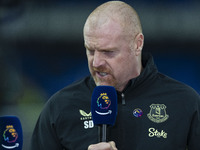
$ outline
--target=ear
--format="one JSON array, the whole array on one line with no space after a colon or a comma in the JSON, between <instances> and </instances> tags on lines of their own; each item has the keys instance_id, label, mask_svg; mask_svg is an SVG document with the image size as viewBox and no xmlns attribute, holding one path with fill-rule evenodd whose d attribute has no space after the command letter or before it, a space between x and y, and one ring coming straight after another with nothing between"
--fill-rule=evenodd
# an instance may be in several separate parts
<instances>
[{"instance_id":1,"label":"ear","mask_svg":"<svg viewBox=\"0 0 200 150\"><path fill-rule=\"evenodd\" d=\"M136 47L135 52L137 56L141 54L143 48L144 40L144 35L141 33L140 33L136 35L135 40L135 45Z\"/></svg>"}]
</instances>

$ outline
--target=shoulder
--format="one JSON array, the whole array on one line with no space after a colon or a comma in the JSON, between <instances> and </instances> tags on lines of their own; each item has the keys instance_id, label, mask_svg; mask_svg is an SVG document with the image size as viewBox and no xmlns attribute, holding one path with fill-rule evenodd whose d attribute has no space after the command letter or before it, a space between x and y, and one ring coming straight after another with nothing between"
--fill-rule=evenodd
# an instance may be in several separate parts
<instances>
[{"instance_id":1,"label":"shoulder","mask_svg":"<svg viewBox=\"0 0 200 150\"><path fill-rule=\"evenodd\" d=\"M43 114L50 115L53 120L59 116L61 112L62 113L65 112L65 113L73 111L72 107L73 108L76 108L81 106L85 104L85 102L90 103L91 96L95 85L92 78L89 76L75 82L70 85L65 87L57 92L49 98L49 99L46 103L43 110Z\"/></svg>"},{"instance_id":2,"label":"shoulder","mask_svg":"<svg viewBox=\"0 0 200 150\"><path fill-rule=\"evenodd\" d=\"M158 74L158 85L159 83L162 88L160 89L164 89L164 90L169 92L169 94L172 94L177 96L183 100L186 99L191 101L189 102L200 102L200 97L198 93L190 86L184 83L174 79L166 75L159 73Z\"/></svg>"},{"instance_id":3,"label":"shoulder","mask_svg":"<svg viewBox=\"0 0 200 150\"><path fill-rule=\"evenodd\" d=\"M88 95L88 93L92 93L93 89L95 86L95 85L92 78L89 76L87 77L86 77L71 84L65 87L54 94L49 100L52 104L59 103L59 102L63 102L67 103L67 101L69 101L71 99L78 98L76 97Z\"/></svg>"}]
</instances>

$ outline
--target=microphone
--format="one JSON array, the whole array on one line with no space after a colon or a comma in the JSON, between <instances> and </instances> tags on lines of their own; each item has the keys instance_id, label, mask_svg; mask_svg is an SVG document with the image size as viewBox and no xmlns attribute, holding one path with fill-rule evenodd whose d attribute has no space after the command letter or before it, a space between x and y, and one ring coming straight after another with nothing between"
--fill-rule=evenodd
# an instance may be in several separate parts
<instances>
[{"instance_id":1,"label":"microphone","mask_svg":"<svg viewBox=\"0 0 200 150\"><path fill-rule=\"evenodd\" d=\"M94 125L99 125L102 131L102 137L100 141L102 142L106 142L106 133L107 125L113 126L115 124L117 113L117 93L114 87L112 86L97 86L94 90L92 95L91 108L92 117Z\"/></svg>"},{"instance_id":2,"label":"microphone","mask_svg":"<svg viewBox=\"0 0 200 150\"><path fill-rule=\"evenodd\" d=\"M15 150L22 150L23 142L23 138L22 127L19 119L15 116L4 116L0 117L0 150L10 150L8 149Z\"/></svg>"}]
</instances>

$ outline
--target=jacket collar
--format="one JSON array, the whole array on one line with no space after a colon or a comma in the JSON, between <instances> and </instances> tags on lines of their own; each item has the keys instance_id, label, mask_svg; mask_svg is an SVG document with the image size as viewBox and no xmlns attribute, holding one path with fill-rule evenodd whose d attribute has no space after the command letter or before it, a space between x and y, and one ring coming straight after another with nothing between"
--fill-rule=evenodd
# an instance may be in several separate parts
<instances>
[{"instance_id":1,"label":"jacket collar","mask_svg":"<svg viewBox=\"0 0 200 150\"><path fill-rule=\"evenodd\" d=\"M153 56L149 53L143 53L142 56L142 63L143 69L141 73L138 77L131 79L129 83L125 89L122 91L124 92L130 87L136 87L142 84L147 80L148 80L153 77L155 76L155 73L156 75L158 71L153 59Z\"/></svg>"}]
</instances>

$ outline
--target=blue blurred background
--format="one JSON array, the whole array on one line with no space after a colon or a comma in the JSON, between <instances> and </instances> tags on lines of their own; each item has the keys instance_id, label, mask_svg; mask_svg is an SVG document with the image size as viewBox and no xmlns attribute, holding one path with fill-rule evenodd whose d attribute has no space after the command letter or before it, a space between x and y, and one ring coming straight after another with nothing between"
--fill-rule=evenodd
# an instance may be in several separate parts
<instances>
[{"instance_id":1,"label":"blue blurred background","mask_svg":"<svg viewBox=\"0 0 200 150\"><path fill-rule=\"evenodd\" d=\"M52 94L76 80L81 78L89 74L83 41L82 30L86 19L92 10L102 3L107 1L103 0L32 0L27 1L23 0L0 0L0 115L17 115L21 120L24 131L24 150L28 150L31 135L37 119L45 103ZM126 2L133 6L137 11L141 19L145 40L144 51L152 53L158 68L161 72L191 86L200 94L200 28L200 4L199 0L126 0Z\"/></svg>"}]
</instances>

